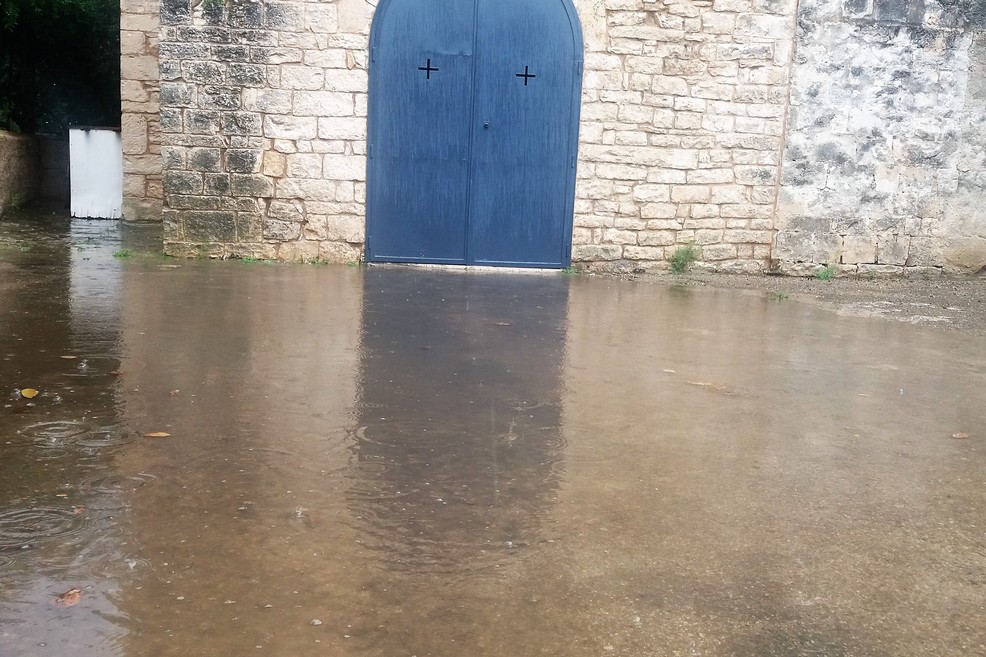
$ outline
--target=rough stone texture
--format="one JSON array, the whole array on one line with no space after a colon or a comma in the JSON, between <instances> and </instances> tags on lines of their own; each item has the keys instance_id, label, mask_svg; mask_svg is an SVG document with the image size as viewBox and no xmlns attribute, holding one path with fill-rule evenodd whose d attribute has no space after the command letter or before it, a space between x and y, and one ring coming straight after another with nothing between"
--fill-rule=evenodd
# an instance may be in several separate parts
<instances>
[{"instance_id":1,"label":"rough stone texture","mask_svg":"<svg viewBox=\"0 0 986 657\"><path fill-rule=\"evenodd\" d=\"M572 260L588 268L608 270L662 270L676 249L694 244L703 271L811 273L832 264L840 274L884 275L914 271L976 271L986 263L983 198L986 123L986 38L934 0L804 0L798 9L794 0L574 0L584 29L585 59ZM246 256L296 260L361 258L364 240L368 37L375 4L372 0L279 1L243 0L160 0L160 111L126 113L133 100L123 99L128 193L150 196L151 166L164 163L165 246L172 255ZM152 83L153 61L142 50L125 69L142 90ZM233 213L222 220L202 220L201 212ZM130 35L127 44L148 43Z\"/></svg>"},{"instance_id":2,"label":"rough stone texture","mask_svg":"<svg viewBox=\"0 0 986 657\"><path fill-rule=\"evenodd\" d=\"M986 156L986 35L973 29L956 27L962 21L939 4L917 0L877 0L870 3L833 0L803 0L800 9L790 115L777 220L778 233L774 254L782 271L794 263L854 264L862 275L889 275L914 267L942 268L947 272L976 272L986 264Z\"/></svg>"},{"instance_id":3,"label":"rough stone texture","mask_svg":"<svg viewBox=\"0 0 986 657\"><path fill-rule=\"evenodd\" d=\"M749 0L577 0L586 47L573 258L595 269L660 269L682 245L697 245L704 268L728 271L761 270L770 256L794 22L792 1L756 2Z\"/></svg>"},{"instance_id":4,"label":"rough stone texture","mask_svg":"<svg viewBox=\"0 0 986 657\"><path fill-rule=\"evenodd\" d=\"M123 218L130 221L160 221L162 216L163 182L162 184L160 90L158 60L158 42L160 5L158 0L121 0L121 133L124 154L123 205Z\"/></svg>"},{"instance_id":5,"label":"rough stone texture","mask_svg":"<svg viewBox=\"0 0 986 657\"><path fill-rule=\"evenodd\" d=\"M219 257L253 257L299 261L360 259L364 240L365 210L367 51L373 5L363 0L340 0L325 2L228 0L208 5L187 0L162 0L161 15L162 124L165 138L166 250L170 254Z\"/></svg>"},{"instance_id":6,"label":"rough stone texture","mask_svg":"<svg viewBox=\"0 0 986 657\"><path fill-rule=\"evenodd\" d=\"M22 205L34 199L38 194L40 171L38 145L33 138L0 130L0 216L8 210Z\"/></svg>"}]
</instances>

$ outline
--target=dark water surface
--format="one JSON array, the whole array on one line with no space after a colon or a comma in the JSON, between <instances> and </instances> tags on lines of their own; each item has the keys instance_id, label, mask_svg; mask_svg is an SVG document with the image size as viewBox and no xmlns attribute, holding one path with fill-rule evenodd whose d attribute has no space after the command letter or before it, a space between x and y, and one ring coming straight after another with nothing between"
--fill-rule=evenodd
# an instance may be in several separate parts
<instances>
[{"instance_id":1,"label":"dark water surface","mask_svg":"<svg viewBox=\"0 0 986 657\"><path fill-rule=\"evenodd\" d=\"M748 294L556 275L168 260L152 254L155 231L95 222L40 224L0 221L0 655L71 657L365 656L688 655L986 655L986 344L982 339L879 320L843 317L804 305ZM79 604L60 608L55 597L78 588ZM24 387L40 391L32 401L20 397Z\"/></svg>"}]
</instances>

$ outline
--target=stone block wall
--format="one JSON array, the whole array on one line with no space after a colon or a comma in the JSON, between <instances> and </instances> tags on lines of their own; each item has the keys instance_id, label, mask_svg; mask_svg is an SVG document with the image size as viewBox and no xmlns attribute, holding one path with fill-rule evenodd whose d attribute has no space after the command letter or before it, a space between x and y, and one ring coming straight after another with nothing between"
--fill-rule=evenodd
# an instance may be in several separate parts
<instances>
[{"instance_id":1,"label":"stone block wall","mask_svg":"<svg viewBox=\"0 0 986 657\"><path fill-rule=\"evenodd\" d=\"M986 265L986 170L986 40L982 31L940 0L780 0L574 0L583 26L586 50L572 260L590 269L659 270L680 246L695 245L700 253L699 267L723 271L776 271L807 276L829 265L841 272L867 275L977 270ZM149 207L162 190L153 168L162 164L166 251L175 255L350 261L361 259L364 245L368 40L376 0L160 0L159 60L153 57L154 0L123 0L150 31L142 32L124 15L124 48L124 118L128 203ZM155 105L160 70L160 109Z\"/></svg>"},{"instance_id":2,"label":"stone block wall","mask_svg":"<svg viewBox=\"0 0 986 657\"><path fill-rule=\"evenodd\" d=\"M123 207L124 219L134 221L161 221L163 190L162 183L161 139L159 123L158 40L160 25L160 8L158 0L121 0L121 134L124 152Z\"/></svg>"},{"instance_id":3,"label":"stone block wall","mask_svg":"<svg viewBox=\"0 0 986 657\"><path fill-rule=\"evenodd\" d=\"M366 135L368 38L373 6L364 0L262 2L254 0L162 0L161 119L166 146L163 151L166 199L165 250L174 255L274 258L295 261L353 261L361 259L365 222Z\"/></svg>"},{"instance_id":4,"label":"stone block wall","mask_svg":"<svg viewBox=\"0 0 986 657\"><path fill-rule=\"evenodd\" d=\"M578 3L585 36L586 53L573 259L597 268L660 268L679 246L693 244L701 248L701 266L726 271L761 271L770 258L794 30L794 0L586 0Z\"/></svg>"},{"instance_id":5,"label":"stone block wall","mask_svg":"<svg viewBox=\"0 0 986 657\"><path fill-rule=\"evenodd\" d=\"M789 125L777 222L778 231L774 255L781 272L808 275L825 265L836 266L842 273L871 275L928 274L977 271L986 265L986 65L986 34L966 22L954 9L926 0L801 0Z\"/></svg>"},{"instance_id":6,"label":"stone block wall","mask_svg":"<svg viewBox=\"0 0 986 657\"><path fill-rule=\"evenodd\" d=\"M37 196L40 176L38 145L33 138L0 130L0 217L8 210L21 206L33 200Z\"/></svg>"}]
</instances>

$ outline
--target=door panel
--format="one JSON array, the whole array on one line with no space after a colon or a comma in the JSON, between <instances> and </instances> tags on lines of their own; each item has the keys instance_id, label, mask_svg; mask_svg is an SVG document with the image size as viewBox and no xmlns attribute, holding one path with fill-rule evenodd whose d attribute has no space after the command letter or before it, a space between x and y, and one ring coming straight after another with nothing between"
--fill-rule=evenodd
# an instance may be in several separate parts
<instances>
[{"instance_id":1,"label":"door panel","mask_svg":"<svg viewBox=\"0 0 986 657\"><path fill-rule=\"evenodd\" d=\"M568 265L571 242L582 52L581 31L570 0L380 0L371 35L369 150L367 202L367 258L371 261L426 262L558 267Z\"/></svg>"},{"instance_id":2,"label":"door panel","mask_svg":"<svg viewBox=\"0 0 986 657\"><path fill-rule=\"evenodd\" d=\"M561 265L566 257L566 233L570 244L569 180L573 175L572 98L577 61L568 14L560 0L533 2L526 0L480 0L476 50L476 106L472 160L472 194L470 219L470 260L484 264Z\"/></svg>"},{"instance_id":3,"label":"door panel","mask_svg":"<svg viewBox=\"0 0 986 657\"><path fill-rule=\"evenodd\" d=\"M386 5L386 16L381 16L372 51L372 93L376 101L371 109L367 243L369 260L440 262L465 262L465 216L467 212L469 121L471 94L474 9L471 2L436 2L432 0L396 0Z\"/></svg>"}]
</instances>

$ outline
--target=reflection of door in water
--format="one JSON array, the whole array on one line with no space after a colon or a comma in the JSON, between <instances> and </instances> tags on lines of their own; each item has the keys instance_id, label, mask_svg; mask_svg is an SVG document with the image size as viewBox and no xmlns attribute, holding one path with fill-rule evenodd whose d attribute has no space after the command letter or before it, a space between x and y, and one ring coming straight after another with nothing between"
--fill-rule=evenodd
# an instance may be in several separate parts
<instances>
[{"instance_id":1,"label":"reflection of door in water","mask_svg":"<svg viewBox=\"0 0 986 657\"><path fill-rule=\"evenodd\" d=\"M414 573L465 573L497 568L511 558L512 546L532 546L550 535L548 526L563 465L561 375L564 364L568 307L568 280L517 276L452 277L437 272L370 268L365 274L358 386L348 504L363 534L361 540L388 569Z\"/></svg>"},{"instance_id":2,"label":"reflection of door in water","mask_svg":"<svg viewBox=\"0 0 986 657\"><path fill-rule=\"evenodd\" d=\"M447 2L432 0L383 0L376 11L371 39L369 145L367 217L367 260L372 261L425 262L561 267L570 262L582 51L580 26L569 0L490 0Z\"/></svg>"}]
</instances>

